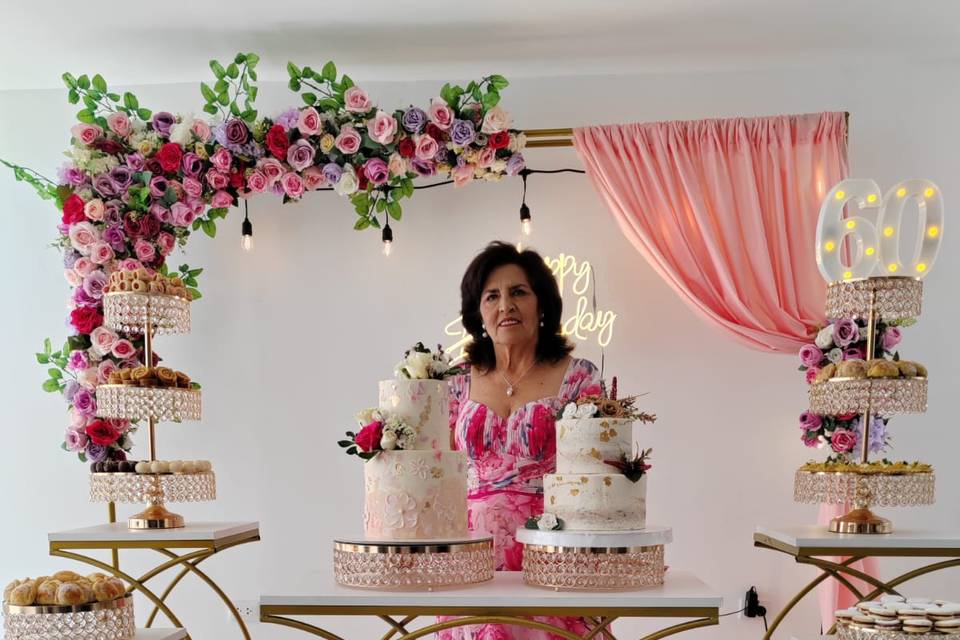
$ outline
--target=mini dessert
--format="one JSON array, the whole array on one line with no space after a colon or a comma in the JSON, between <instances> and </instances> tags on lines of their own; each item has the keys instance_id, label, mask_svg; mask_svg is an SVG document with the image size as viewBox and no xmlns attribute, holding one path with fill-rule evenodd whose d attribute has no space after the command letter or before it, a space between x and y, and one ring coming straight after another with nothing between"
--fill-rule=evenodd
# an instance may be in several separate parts
<instances>
[{"instance_id":1,"label":"mini dessert","mask_svg":"<svg viewBox=\"0 0 960 640\"><path fill-rule=\"evenodd\" d=\"M133 386L149 388L155 387L164 388L176 388L187 389L200 388L185 373L165 367L154 367L140 366L133 368L121 368L111 372L108 378L108 384Z\"/></svg>"},{"instance_id":2,"label":"mini dessert","mask_svg":"<svg viewBox=\"0 0 960 640\"><path fill-rule=\"evenodd\" d=\"M933 627L933 622L927 618L909 618L902 621L902 631L907 634L921 634L928 633Z\"/></svg>"},{"instance_id":3,"label":"mini dessert","mask_svg":"<svg viewBox=\"0 0 960 640\"><path fill-rule=\"evenodd\" d=\"M835 617L838 622L844 622L848 623L852 621L853 616L857 615L860 612L854 608L849 609L842 609L835 611Z\"/></svg>"},{"instance_id":4,"label":"mini dessert","mask_svg":"<svg viewBox=\"0 0 960 640\"><path fill-rule=\"evenodd\" d=\"M934 623L935 630L943 634L952 635L960 635L960 619L954 618L953 619L939 620Z\"/></svg>"},{"instance_id":5,"label":"mini dessert","mask_svg":"<svg viewBox=\"0 0 960 640\"><path fill-rule=\"evenodd\" d=\"M960 617L960 605L958 605L947 603L939 604L936 609L932 609L928 612L928 616L935 621L944 620L948 620Z\"/></svg>"},{"instance_id":6,"label":"mini dessert","mask_svg":"<svg viewBox=\"0 0 960 640\"><path fill-rule=\"evenodd\" d=\"M863 614L859 614L854 616L852 622L857 626L865 628L875 628L875 621L873 617L869 615Z\"/></svg>"},{"instance_id":7,"label":"mini dessert","mask_svg":"<svg viewBox=\"0 0 960 640\"><path fill-rule=\"evenodd\" d=\"M903 609L898 612L898 617L903 621L909 619L913 619L927 616L926 615L926 610L912 605L909 608Z\"/></svg>"},{"instance_id":8,"label":"mini dessert","mask_svg":"<svg viewBox=\"0 0 960 640\"><path fill-rule=\"evenodd\" d=\"M888 594L880 597L880 602L885 604L892 603L903 603L907 600L903 596L897 595Z\"/></svg>"},{"instance_id":9,"label":"mini dessert","mask_svg":"<svg viewBox=\"0 0 960 640\"><path fill-rule=\"evenodd\" d=\"M198 460L190 461L184 460L162 461L104 461L91 464L90 469L92 473L104 473L173 474L184 473L182 474L199 473L212 471L212 463L207 460Z\"/></svg>"},{"instance_id":10,"label":"mini dessert","mask_svg":"<svg viewBox=\"0 0 960 640\"><path fill-rule=\"evenodd\" d=\"M888 631L897 631L901 629L902 623L898 619L894 618L895 619L875 619L875 627L877 630Z\"/></svg>"},{"instance_id":11,"label":"mini dessert","mask_svg":"<svg viewBox=\"0 0 960 640\"><path fill-rule=\"evenodd\" d=\"M883 620L897 620L898 616L896 612L883 604L869 606L868 613L871 615L878 621Z\"/></svg>"},{"instance_id":12,"label":"mini dessert","mask_svg":"<svg viewBox=\"0 0 960 640\"><path fill-rule=\"evenodd\" d=\"M176 296L188 300L192 300L192 295L181 279L176 276L166 276L160 273L151 272L142 267L135 270L118 270L110 274L106 289L106 293L123 292L168 295Z\"/></svg>"}]
</instances>

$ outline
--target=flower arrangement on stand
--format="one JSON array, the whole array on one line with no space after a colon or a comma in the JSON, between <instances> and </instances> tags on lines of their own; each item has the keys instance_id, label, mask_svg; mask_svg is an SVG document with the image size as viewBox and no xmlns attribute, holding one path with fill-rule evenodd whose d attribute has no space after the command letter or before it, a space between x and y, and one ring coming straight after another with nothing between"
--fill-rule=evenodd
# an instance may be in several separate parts
<instances>
[{"instance_id":1,"label":"flower arrangement on stand","mask_svg":"<svg viewBox=\"0 0 960 640\"><path fill-rule=\"evenodd\" d=\"M68 405L69 423L63 446L83 460L125 459L134 425L93 420L96 410L94 391L115 369L142 366L143 338L126 339L103 326L103 290L111 273L119 268L179 277L194 299L200 298L196 280L203 270L184 264L175 272L167 266L168 257L197 230L215 238L218 223L238 201L266 192L281 196L284 202L297 201L308 191L329 188L350 199L356 212L355 229L378 228L402 216L401 199L412 197L416 178L451 177L457 187L478 179L491 181L518 174L524 167L525 134L511 128L511 117L498 103L508 80L494 74L461 86L446 84L425 107L382 109L349 76L340 74L332 60L319 70L288 63L289 89L299 93L304 104L265 118L255 109L258 54L240 53L228 64L210 60L214 81L199 85L208 118L147 109L132 92L114 92L102 76L62 74L70 104L81 104L65 163L54 181L29 168L1 160L22 181L33 187L41 198L53 201L61 213L54 245L62 251L69 296L71 336L58 352L47 339L36 360L49 369L44 391L62 393ZM431 377L442 363L431 363Z\"/></svg>"}]
</instances>

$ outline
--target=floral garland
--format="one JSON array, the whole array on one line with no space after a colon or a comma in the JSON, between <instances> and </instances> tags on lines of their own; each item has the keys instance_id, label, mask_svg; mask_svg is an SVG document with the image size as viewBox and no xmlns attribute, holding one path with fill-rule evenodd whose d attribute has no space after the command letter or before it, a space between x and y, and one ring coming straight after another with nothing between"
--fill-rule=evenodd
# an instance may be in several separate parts
<instances>
[{"instance_id":1,"label":"floral garland","mask_svg":"<svg viewBox=\"0 0 960 640\"><path fill-rule=\"evenodd\" d=\"M799 351L800 365L799 370L804 373L808 385L813 383L823 368L850 360L864 360L889 357L898 360L900 355L894 350L903 338L899 326L909 326L913 321L878 322L875 354L867 355L867 329L865 320L845 318L830 323L818 331L813 343L805 345ZM858 449L862 431L861 416L855 413L831 416L805 411L798 418L802 441L807 447L816 448L829 447L832 453L828 461L839 462L847 460L850 454ZM870 436L869 451L875 454L887 450L891 439L886 427L889 419L872 416L869 431Z\"/></svg>"},{"instance_id":2,"label":"floral garland","mask_svg":"<svg viewBox=\"0 0 960 640\"><path fill-rule=\"evenodd\" d=\"M309 190L332 189L351 200L357 215L354 229L380 228L379 213L385 220L402 218L401 199L412 197L416 177L450 176L457 187L477 179L496 180L522 171L525 135L510 128L511 118L498 104L507 80L495 74L461 87L446 84L425 109L416 106L386 112L373 103L366 92L329 62L319 71L288 63L289 87L300 94L305 106L290 108L273 117L260 117L255 108L258 55L239 53L228 65L210 61L215 81L200 87L209 119L148 110L133 93L113 93L102 76L63 74L70 103L83 105L71 130L71 147L55 183L33 170L1 160L18 179L33 186L41 198L54 201L62 215L54 245L63 250L65 277L71 287L69 325L73 333L57 352L48 338L36 360L49 368L43 390L62 393L69 407L69 423L62 448L77 453L81 461L123 460L131 447L133 426L125 421L96 420L95 390L115 369L142 366L143 339L122 337L104 326L102 298L109 274L119 268L157 272L181 278L195 300L200 297L196 281L202 270L185 265L168 272L167 259L176 246L183 247L194 230L215 237L218 223L239 200L266 191L283 197L283 202L296 201Z\"/></svg>"}]
</instances>

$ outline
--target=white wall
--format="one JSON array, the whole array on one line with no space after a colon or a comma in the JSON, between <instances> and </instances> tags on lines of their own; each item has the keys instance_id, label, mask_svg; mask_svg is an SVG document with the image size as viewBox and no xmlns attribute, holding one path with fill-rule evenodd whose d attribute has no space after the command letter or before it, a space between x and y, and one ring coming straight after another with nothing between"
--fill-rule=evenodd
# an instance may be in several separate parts
<instances>
[{"instance_id":1,"label":"white wall","mask_svg":"<svg viewBox=\"0 0 960 640\"><path fill-rule=\"evenodd\" d=\"M253 204L256 250L246 256L239 248L240 219L234 212L216 240L194 237L183 260L206 269L200 282L205 297L194 306L193 335L158 340L162 355L204 384L204 420L201 424L162 425L158 439L161 456L213 458L221 484L217 503L178 507L190 519L260 519L263 541L210 559L204 566L238 599L253 599L262 593L308 593L330 575L330 538L360 528L361 469L333 444L356 409L374 401L376 381L388 375L400 351L413 340L439 341L444 323L457 314L459 277L472 254L493 238L516 239L520 186L517 181L420 191L395 226L395 254L385 261L376 234L352 232L353 209L332 193L315 194L292 206L264 196ZM754 525L811 522L817 509L792 503L792 471L810 456L797 439L796 417L805 407L805 388L794 358L745 350L695 317L628 244L583 175L532 176L527 197L535 220L535 246L546 253L573 252L597 266L600 303L619 312L614 339L607 353L607 370L620 374L624 390L650 391L648 406L661 417L645 443L656 450L648 517L675 527L675 541L667 550L670 566L695 571L727 598L724 610L734 610L745 588L755 584L772 614L813 575L784 556L752 548ZM960 65L954 63L879 69L822 68L736 74L558 78L519 81L504 96L520 127L850 110L852 173L888 185L904 177L930 177L943 189L948 206L960 201L960 162L955 153L960 91L952 81ZM6 175L0 181L5 240L0 262L6 288L0 322L5 442L0 449L0 473L8 514L0 531L0 580L47 572L64 564L47 557L45 532L101 522L106 508L87 503L86 469L58 448L64 424L64 404L39 390L43 372L32 360L44 336L63 339L66 289L57 252L44 246L55 236L56 212ZM960 384L960 356L953 323L960 307L952 284L960 265L950 232L942 257L926 283L924 315L903 341L904 354L927 363L932 373L929 413L893 421L897 457L922 458L938 467L939 504L931 508L889 511L896 525L960 530L955 458L960 442L948 403ZM74 112L61 91L0 92L0 155L54 175ZM213 595L189 579L171 600L196 639L227 637L235 631ZM166 85L137 88L142 104L184 112L201 106L195 86ZM383 105L424 103L436 90L434 83L368 85ZM720 627L693 632L690 638L759 638L762 623L730 616ZM956 573L922 579L910 592L960 599L960 583ZM579 165L572 149L529 151L529 164L536 169ZM809 599L784 628L810 638L819 629L815 603ZM261 87L261 109L269 112L297 101L282 86ZM257 626L256 638L293 638L293 631ZM338 630L371 630L356 621L342 621ZM883 561L887 575L910 563ZM141 555L128 555L130 566L146 566Z\"/></svg>"}]
</instances>

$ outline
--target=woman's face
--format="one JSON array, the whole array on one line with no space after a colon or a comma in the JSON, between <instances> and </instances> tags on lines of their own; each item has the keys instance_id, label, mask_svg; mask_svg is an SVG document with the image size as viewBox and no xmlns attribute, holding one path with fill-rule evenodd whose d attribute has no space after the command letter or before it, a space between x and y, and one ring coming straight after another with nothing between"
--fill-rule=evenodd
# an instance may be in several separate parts
<instances>
[{"instance_id":1,"label":"woman's face","mask_svg":"<svg viewBox=\"0 0 960 640\"><path fill-rule=\"evenodd\" d=\"M495 344L516 345L527 343L536 344L540 321L538 300L530 285L526 274L522 268L514 264L508 264L499 267L492 271L482 289L480 308L483 324L488 335Z\"/></svg>"}]
</instances>

